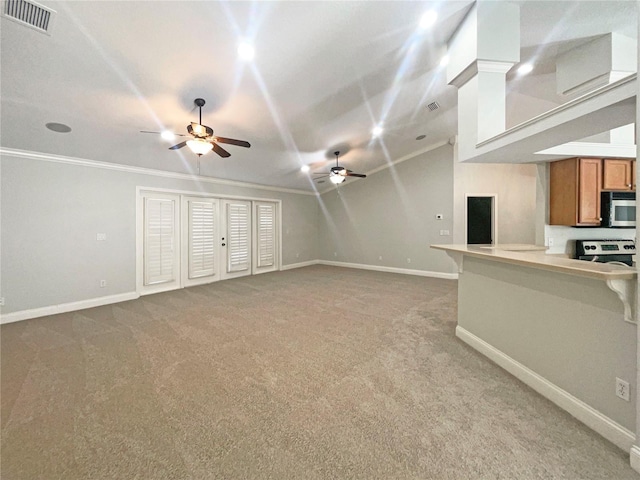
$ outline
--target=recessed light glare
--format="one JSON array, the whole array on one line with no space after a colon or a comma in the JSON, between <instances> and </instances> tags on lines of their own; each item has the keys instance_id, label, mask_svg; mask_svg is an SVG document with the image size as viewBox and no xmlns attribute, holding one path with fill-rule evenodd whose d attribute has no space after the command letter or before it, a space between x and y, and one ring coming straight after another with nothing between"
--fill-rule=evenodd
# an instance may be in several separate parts
<instances>
[{"instance_id":1,"label":"recessed light glare","mask_svg":"<svg viewBox=\"0 0 640 480\"><path fill-rule=\"evenodd\" d=\"M372 129L372 132L371 132L374 137L376 137L380 136L383 132L383 129L379 124Z\"/></svg>"},{"instance_id":2,"label":"recessed light glare","mask_svg":"<svg viewBox=\"0 0 640 480\"><path fill-rule=\"evenodd\" d=\"M252 61L254 57L255 53L254 47L250 44L246 42L241 42L238 47L238 54L240 58L244 61Z\"/></svg>"},{"instance_id":3,"label":"recessed light glare","mask_svg":"<svg viewBox=\"0 0 640 480\"><path fill-rule=\"evenodd\" d=\"M519 75L525 75L529 73L533 70L533 65L529 63L525 63L520 66L517 71Z\"/></svg>"},{"instance_id":4,"label":"recessed light glare","mask_svg":"<svg viewBox=\"0 0 640 480\"><path fill-rule=\"evenodd\" d=\"M444 55L441 60L440 62L440 66L443 67L447 66L449 62L450 57L448 56L450 55Z\"/></svg>"},{"instance_id":5,"label":"recessed light glare","mask_svg":"<svg viewBox=\"0 0 640 480\"><path fill-rule=\"evenodd\" d=\"M434 25L436 23L438 16L437 12L433 10L428 10L430 11L425 12L421 18L420 23L420 25L419 23L421 29L427 29Z\"/></svg>"},{"instance_id":6,"label":"recessed light glare","mask_svg":"<svg viewBox=\"0 0 640 480\"><path fill-rule=\"evenodd\" d=\"M167 131L163 131L161 134L161 136L164 140L171 141L175 139L175 135L173 132Z\"/></svg>"},{"instance_id":7,"label":"recessed light glare","mask_svg":"<svg viewBox=\"0 0 640 480\"><path fill-rule=\"evenodd\" d=\"M301 167L301 171L305 173L310 171L310 169L309 165L304 165Z\"/></svg>"}]
</instances>

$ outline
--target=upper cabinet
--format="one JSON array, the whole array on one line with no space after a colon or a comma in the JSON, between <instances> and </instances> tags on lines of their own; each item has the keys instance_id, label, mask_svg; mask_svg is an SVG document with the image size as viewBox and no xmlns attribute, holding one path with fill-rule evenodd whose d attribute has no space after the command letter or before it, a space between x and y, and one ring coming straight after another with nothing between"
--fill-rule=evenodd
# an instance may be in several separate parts
<instances>
[{"instance_id":1,"label":"upper cabinet","mask_svg":"<svg viewBox=\"0 0 640 480\"><path fill-rule=\"evenodd\" d=\"M635 191L635 161L628 159L603 159L603 183L602 190L607 191L615 190L616 191Z\"/></svg>"},{"instance_id":2,"label":"upper cabinet","mask_svg":"<svg viewBox=\"0 0 640 480\"><path fill-rule=\"evenodd\" d=\"M581 226L600 226L601 222L600 213L600 200L602 191L635 191L635 161L628 159L572 158L550 163L550 170L549 225Z\"/></svg>"},{"instance_id":3,"label":"upper cabinet","mask_svg":"<svg viewBox=\"0 0 640 480\"><path fill-rule=\"evenodd\" d=\"M549 225L586 226L600 226L600 196L602 180L602 159L593 159L573 158L550 163L550 216Z\"/></svg>"}]
</instances>

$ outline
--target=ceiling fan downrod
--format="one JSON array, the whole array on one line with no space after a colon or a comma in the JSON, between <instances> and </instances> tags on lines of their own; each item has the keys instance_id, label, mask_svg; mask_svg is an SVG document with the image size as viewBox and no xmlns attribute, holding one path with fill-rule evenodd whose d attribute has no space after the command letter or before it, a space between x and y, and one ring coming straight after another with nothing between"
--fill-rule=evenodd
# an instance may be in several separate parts
<instances>
[{"instance_id":1,"label":"ceiling fan downrod","mask_svg":"<svg viewBox=\"0 0 640 480\"><path fill-rule=\"evenodd\" d=\"M199 125L202 125L202 121L201 114L202 108L205 104L206 103L204 99L200 98L196 98L194 101L195 105L199 107Z\"/></svg>"}]
</instances>

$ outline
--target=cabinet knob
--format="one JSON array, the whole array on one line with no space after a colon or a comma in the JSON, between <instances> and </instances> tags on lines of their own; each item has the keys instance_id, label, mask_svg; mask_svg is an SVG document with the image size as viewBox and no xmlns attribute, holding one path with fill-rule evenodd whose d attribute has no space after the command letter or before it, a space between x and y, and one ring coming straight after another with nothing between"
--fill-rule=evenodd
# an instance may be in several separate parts
<instances>
[{"instance_id":1,"label":"cabinet knob","mask_svg":"<svg viewBox=\"0 0 640 480\"><path fill-rule=\"evenodd\" d=\"M627 186L628 188L632 188L632 184L627 184Z\"/></svg>"}]
</instances>

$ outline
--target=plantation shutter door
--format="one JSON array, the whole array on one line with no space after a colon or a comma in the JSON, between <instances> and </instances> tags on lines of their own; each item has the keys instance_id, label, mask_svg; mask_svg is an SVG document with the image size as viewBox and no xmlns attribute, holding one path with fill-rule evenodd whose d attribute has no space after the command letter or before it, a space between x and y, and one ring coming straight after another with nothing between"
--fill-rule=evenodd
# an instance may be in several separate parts
<instances>
[{"instance_id":1,"label":"plantation shutter door","mask_svg":"<svg viewBox=\"0 0 640 480\"><path fill-rule=\"evenodd\" d=\"M175 241L176 233L175 229L176 225L175 217L176 203L174 199L166 199L145 197L144 214L144 285L150 285L171 282L177 279Z\"/></svg>"},{"instance_id":2,"label":"plantation shutter door","mask_svg":"<svg viewBox=\"0 0 640 480\"><path fill-rule=\"evenodd\" d=\"M227 205L227 234L228 252L227 257L228 259L227 272L242 272L250 269L250 235L251 231L250 216L250 202L229 202Z\"/></svg>"},{"instance_id":3,"label":"plantation shutter door","mask_svg":"<svg viewBox=\"0 0 640 480\"><path fill-rule=\"evenodd\" d=\"M215 236L216 210L214 201L202 199L202 201L190 200L188 202L189 237L188 242L189 247L188 252L188 278L191 279L215 275L216 260L215 259Z\"/></svg>"},{"instance_id":4,"label":"plantation shutter door","mask_svg":"<svg viewBox=\"0 0 640 480\"><path fill-rule=\"evenodd\" d=\"M277 239L277 227L276 204L269 202L255 202L255 243L255 256L254 273L259 273L276 270L278 265L277 248L278 244Z\"/></svg>"}]
</instances>

